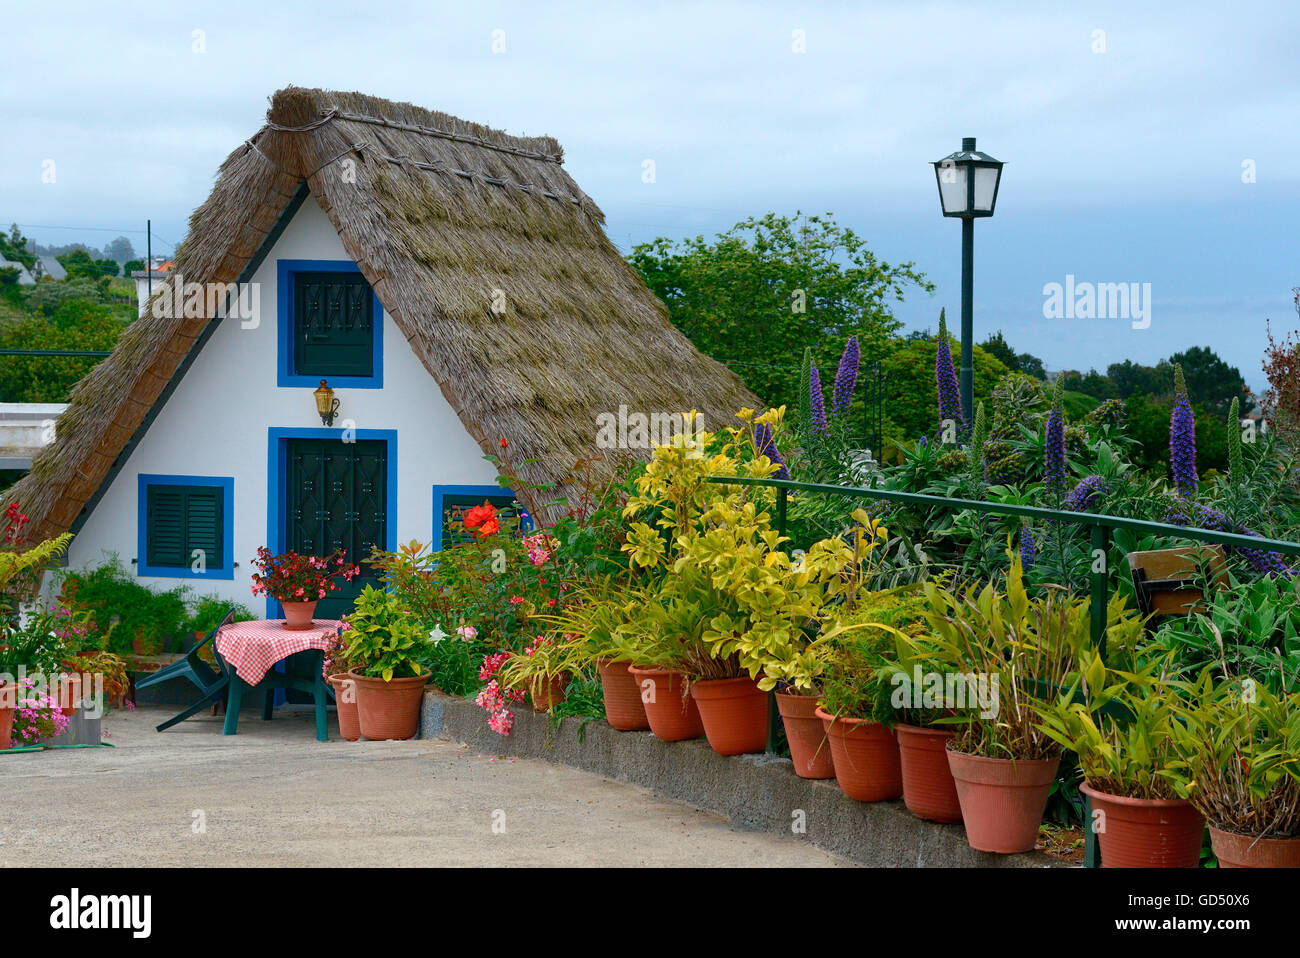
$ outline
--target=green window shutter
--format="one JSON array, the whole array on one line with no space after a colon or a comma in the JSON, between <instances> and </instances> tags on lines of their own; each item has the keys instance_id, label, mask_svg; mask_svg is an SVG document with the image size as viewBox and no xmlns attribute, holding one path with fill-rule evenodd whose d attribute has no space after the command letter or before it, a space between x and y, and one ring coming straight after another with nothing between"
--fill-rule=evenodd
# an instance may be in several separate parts
<instances>
[{"instance_id":1,"label":"green window shutter","mask_svg":"<svg viewBox=\"0 0 1300 958\"><path fill-rule=\"evenodd\" d=\"M208 569L224 568L223 518L223 490L218 487L186 487L186 564L193 564L195 549L201 549L205 557L205 564Z\"/></svg>"},{"instance_id":2,"label":"green window shutter","mask_svg":"<svg viewBox=\"0 0 1300 958\"><path fill-rule=\"evenodd\" d=\"M150 566L181 567L189 564L185 559L185 486L153 485L148 488L147 505L147 561Z\"/></svg>"},{"instance_id":3,"label":"green window shutter","mask_svg":"<svg viewBox=\"0 0 1300 958\"><path fill-rule=\"evenodd\" d=\"M150 485L147 492L146 539L146 563L154 567L187 568L194 563L194 550L202 549L207 569L224 568L224 500L222 488L211 486Z\"/></svg>"},{"instance_id":4,"label":"green window shutter","mask_svg":"<svg viewBox=\"0 0 1300 958\"><path fill-rule=\"evenodd\" d=\"M374 318L372 290L363 277L356 273L311 272L294 274L293 331L293 372L298 375L323 377L340 376L370 377L374 375Z\"/></svg>"}]
</instances>

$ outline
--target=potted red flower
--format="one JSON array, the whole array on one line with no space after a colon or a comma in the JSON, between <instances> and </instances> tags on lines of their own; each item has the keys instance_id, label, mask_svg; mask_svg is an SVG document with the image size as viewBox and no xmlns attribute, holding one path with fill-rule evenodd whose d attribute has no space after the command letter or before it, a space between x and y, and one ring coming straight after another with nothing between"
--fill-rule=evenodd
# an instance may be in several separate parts
<instances>
[{"instance_id":1,"label":"potted red flower","mask_svg":"<svg viewBox=\"0 0 1300 958\"><path fill-rule=\"evenodd\" d=\"M259 570L252 575L252 591L254 595L266 594L279 601L284 609L285 621L282 627L288 630L305 630L311 628L313 614L318 601L339 587L336 580L340 578L350 581L360 573L360 567L347 561L345 552L341 549L326 557L303 555L293 552L275 555L268 547L259 547L255 564Z\"/></svg>"}]
</instances>

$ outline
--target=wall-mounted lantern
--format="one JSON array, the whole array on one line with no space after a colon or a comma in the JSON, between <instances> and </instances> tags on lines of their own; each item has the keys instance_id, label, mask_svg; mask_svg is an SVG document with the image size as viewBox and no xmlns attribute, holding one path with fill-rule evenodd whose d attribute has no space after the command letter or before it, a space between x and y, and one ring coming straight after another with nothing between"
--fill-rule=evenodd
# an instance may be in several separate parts
<instances>
[{"instance_id":1,"label":"wall-mounted lantern","mask_svg":"<svg viewBox=\"0 0 1300 958\"><path fill-rule=\"evenodd\" d=\"M326 380L322 379L319 387L314 393L316 408L324 425L331 427L339 407L340 401L335 395L334 390L328 386Z\"/></svg>"}]
</instances>

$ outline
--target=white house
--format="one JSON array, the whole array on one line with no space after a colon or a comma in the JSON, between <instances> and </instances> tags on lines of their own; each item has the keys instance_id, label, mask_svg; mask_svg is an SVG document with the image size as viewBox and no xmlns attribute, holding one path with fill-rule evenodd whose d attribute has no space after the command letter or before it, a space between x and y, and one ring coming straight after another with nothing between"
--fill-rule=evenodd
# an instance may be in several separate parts
<instances>
[{"instance_id":1,"label":"white house","mask_svg":"<svg viewBox=\"0 0 1300 958\"><path fill-rule=\"evenodd\" d=\"M597 454L597 417L624 408L651 413L699 409L707 428L733 423L736 409L758 404L729 370L697 353L603 233L603 215L563 169L559 144L547 137L515 137L447 115L357 94L288 88L274 96L266 125L227 157L210 198L192 215L188 239L144 315L125 331L113 353L78 385L58 422L56 440L35 456L31 472L6 495L30 516L32 540L73 530L70 566L95 565L114 552L148 583L167 589L180 583L250 604L251 561L260 546L321 555L343 547L354 561L407 540L442 543L450 510L490 498L510 504L486 455L501 453L501 438L526 484L549 483L554 490L518 489L521 504L543 523L560 511L551 500L573 490L571 471L577 460ZM323 379L338 400L335 419L325 423L315 401ZM343 612L360 583L321 604L319 616Z\"/></svg>"},{"instance_id":2,"label":"white house","mask_svg":"<svg viewBox=\"0 0 1300 958\"><path fill-rule=\"evenodd\" d=\"M38 279L47 277L55 281L63 281L67 279L67 271L54 255L39 255L32 271L34 277Z\"/></svg>"}]
</instances>

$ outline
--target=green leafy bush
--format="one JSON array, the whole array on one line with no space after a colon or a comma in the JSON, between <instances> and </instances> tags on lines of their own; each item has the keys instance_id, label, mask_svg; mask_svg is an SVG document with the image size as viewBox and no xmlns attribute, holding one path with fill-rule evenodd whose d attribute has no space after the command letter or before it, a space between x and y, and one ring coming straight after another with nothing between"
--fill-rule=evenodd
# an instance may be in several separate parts
<instances>
[{"instance_id":1,"label":"green leafy bush","mask_svg":"<svg viewBox=\"0 0 1300 958\"><path fill-rule=\"evenodd\" d=\"M348 643L346 658L360 674L390 681L395 677L412 677L426 674L431 642L430 636L414 614L408 610L398 596L367 585L355 602L353 610L342 618L348 627L344 636Z\"/></svg>"},{"instance_id":2,"label":"green leafy bush","mask_svg":"<svg viewBox=\"0 0 1300 958\"><path fill-rule=\"evenodd\" d=\"M132 654L137 648L144 654L161 652L183 635L188 616L189 589L181 586L167 591L155 591L139 583L114 554L103 564L90 570L61 570L60 601L72 608L86 611L96 634L106 639L106 650L121 654Z\"/></svg>"}]
</instances>

